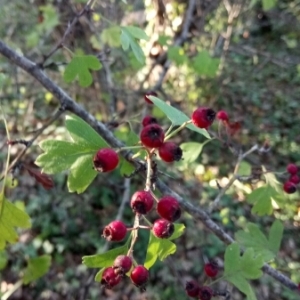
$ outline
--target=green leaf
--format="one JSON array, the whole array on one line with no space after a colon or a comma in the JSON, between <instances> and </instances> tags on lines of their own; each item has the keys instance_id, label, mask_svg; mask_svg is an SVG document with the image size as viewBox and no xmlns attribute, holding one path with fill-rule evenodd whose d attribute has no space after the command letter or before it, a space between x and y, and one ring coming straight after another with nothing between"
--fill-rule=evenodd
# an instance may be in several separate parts
<instances>
[{"instance_id":1,"label":"green leaf","mask_svg":"<svg viewBox=\"0 0 300 300\"><path fill-rule=\"evenodd\" d=\"M106 268L103 268L99 270L96 274L94 279L96 282L100 282L102 278L103 273L105 269Z\"/></svg>"},{"instance_id":2,"label":"green leaf","mask_svg":"<svg viewBox=\"0 0 300 300\"><path fill-rule=\"evenodd\" d=\"M269 236L269 248L276 254L277 254L280 248L281 243L284 229L283 223L278 220L275 220L270 229Z\"/></svg>"},{"instance_id":3,"label":"green leaf","mask_svg":"<svg viewBox=\"0 0 300 300\"><path fill-rule=\"evenodd\" d=\"M121 158L121 162L120 173L122 176L127 176L133 173L135 169L133 165L123 158Z\"/></svg>"},{"instance_id":4,"label":"green leaf","mask_svg":"<svg viewBox=\"0 0 300 300\"><path fill-rule=\"evenodd\" d=\"M43 255L35 258L29 259L27 267L24 271L23 280L24 284L28 284L31 282L36 280L41 277L47 273L50 267L51 263L51 256L47 255Z\"/></svg>"},{"instance_id":5,"label":"green leaf","mask_svg":"<svg viewBox=\"0 0 300 300\"><path fill-rule=\"evenodd\" d=\"M266 11L271 9L275 7L277 3L277 0L262 0L263 7L263 11L264 10Z\"/></svg>"},{"instance_id":6,"label":"green leaf","mask_svg":"<svg viewBox=\"0 0 300 300\"><path fill-rule=\"evenodd\" d=\"M18 240L18 236L15 230L16 227L25 228L23 229L30 228L31 226L30 218L26 212L18 208L12 203L7 200L1 192L0 197L0 250L3 250L5 247L7 242L12 243L16 243Z\"/></svg>"},{"instance_id":7,"label":"green leaf","mask_svg":"<svg viewBox=\"0 0 300 300\"><path fill-rule=\"evenodd\" d=\"M6 267L8 260L8 256L6 252L4 251L0 251L0 270L2 270Z\"/></svg>"},{"instance_id":8,"label":"green leaf","mask_svg":"<svg viewBox=\"0 0 300 300\"><path fill-rule=\"evenodd\" d=\"M140 39L148 41L149 39L149 38L145 32L141 29L137 27L133 26L125 26L121 28L124 29L129 32L131 36L137 39Z\"/></svg>"},{"instance_id":9,"label":"green leaf","mask_svg":"<svg viewBox=\"0 0 300 300\"><path fill-rule=\"evenodd\" d=\"M246 300L257 300L256 296L251 286L247 280L242 277L231 277L229 281L234 285L242 292L247 296Z\"/></svg>"},{"instance_id":10,"label":"green leaf","mask_svg":"<svg viewBox=\"0 0 300 300\"><path fill-rule=\"evenodd\" d=\"M208 51L201 51L192 61L192 68L200 75L201 75L212 78L216 76L219 67L220 59L218 58L213 58L210 56Z\"/></svg>"},{"instance_id":11,"label":"green leaf","mask_svg":"<svg viewBox=\"0 0 300 300\"><path fill-rule=\"evenodd\" d=\"M180 146L183 152L182 159L183 163L188 164L194 162L198 157L202 151L204 144L205 143L190 142L186 142L188 143L182 143Z\"/></svg>"},{"instance_id":12,"label":"green leaf","mask_svg":"<svg viewBox=\"0 0 300 300\"><path fill-rule=\"evenodd\" d=\"M178 223L174 223L174 231L172 235L169 239L169 240L173 240L179 238L184 233L185 229L186 228L184 224Z\"/></svg>"},{"instance_id":13,"label":"green leaf","mask_svg":"<svg viewBox=\"0 0 300 300\"><path fill-rule=\"evenodd\" d=\"M65 69L64 76L63 75L64 79L67 83L69 83L73 81L78 77L80 86L85 87L87 87L91 85L93 80L90 70L98 70L101 68L101 64L98 59L94 56L90 55L75 55Z\"/></svg>"},{"instance_id":14,"label":"green leaf","mask_svg":"<svg viewBox=\"0 0 300 300\"><path fill-rule=\"evenodd\" d=\"M169 118L172 123L173 126L179 126L186 122L190 120L190 118L186 115L177 109L169 105L165 102L158 98L153 96L149 96L150 99L153 103L156 106L162 111L163 111L165 115ZM187 127L189 129L199 133L203 135L207 138L209 139L210 137L208 133L205 129L198 128L193 124L188 124Z\"/></svg>"},{"instance_id":15,"label":"green leaf","mask_svg":"<svg viewBox=\"0 0 300 300\"><path fill-rule=\"evenodd\" d=\"M128 247L127 242L126 244L120 247L116 248L113 249L101 254L99 254L88 256L83 256L82 259L82 263L88 267L91 268L103 268L111 266L118 255L124 255L128 252Z\"/></svg>"},{"instance_id":16,"label":"green leaf","mask_svg":"<svg viewBox=\"0 0 300 300\"><path fill-rule=\"evenodd\" d=\"M120 47L121 44L120 41L121 28L118 26L114 26L107 28L102 31L101 36L102 41L107 44L111 47Z\"/></svg>"},{"instance_id":17,"label":"green leaf","mask_svg":"<svg viewBox=\"0 0 300 300\"><path fill-rule=\"evenodd\" d=\"M187 57L184 53L184 51L181 47L175 46L170 46L168 50L168 58L173 61L178 65L181 65L187 62Z\"/></svg>"}]
</instances>

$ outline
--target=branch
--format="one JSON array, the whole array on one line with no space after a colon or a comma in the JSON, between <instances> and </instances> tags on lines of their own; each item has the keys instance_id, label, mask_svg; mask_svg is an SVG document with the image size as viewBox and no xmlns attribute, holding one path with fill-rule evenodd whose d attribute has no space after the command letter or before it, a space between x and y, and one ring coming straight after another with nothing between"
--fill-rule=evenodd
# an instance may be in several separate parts
<instances>
[{"instance_id":1,"label":"branch","mask_svg":"<svg viewBox=\"0 0 300 300\"><path fill-rule=\"evenodd\" d=\"M24 70L38 81L51 93L56 96L62 107L80 117L96 130L112 147L119 148L124 146L103 123L99 121L93 116L83 109L84 108L76 103L65 91L56 84L34 63L26 58L21 56L0 40L0 53L7 58L13 63L17 65ZM179 202L182 207L196 219L200 221L210 230L226 244L234 243L234 239L228 234L217 224L212 220L206 212L199 207L194 206L189 202L185 200L172 190L165 184L161 180L157 180L156 185L162 194L168 194L175 197ZM264 272L268 274L281 283L292 290L297 290L297 285L288 278L288 277L266 264L262 268ZM133 163L138 164L138 162L131 159L132 154L130 151L124 152L124 158Z\"/></svg>"}]
</instances>

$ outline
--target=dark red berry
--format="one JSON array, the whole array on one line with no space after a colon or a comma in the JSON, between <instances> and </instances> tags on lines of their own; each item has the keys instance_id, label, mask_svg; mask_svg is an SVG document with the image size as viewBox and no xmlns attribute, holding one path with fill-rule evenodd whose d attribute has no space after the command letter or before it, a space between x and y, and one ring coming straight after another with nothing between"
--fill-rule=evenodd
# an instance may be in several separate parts
<instances>
[{"instance_id":1,"label":"dark red berry","mask_svg":"<svg viewBox=\"0 0 300 300\"><path fill-rule=\"evenodd\" d=\"M154 203L154 199L150 192L146 191L138 191L134 193L131 199L131 204L130 202L131 207L135 213L142 214L147 214L152 208Z\"/></svg>"},{"instance_id":2,"label":"dark red berry","mask_svg":"<svg viewBox=\"0 0 300 300\"><path fill-rule=\"evenodd\" d=\"M150 148L156 148L160 147L163 143L164 139L164 134L163 130L159 125L155 124L152 124L145 126L142 130L140 135L140 139L143 145Z\"/></svg>"},{"instance_id":3,"label":"dark red berry","mask_svg":"<svg viewBox=\"0 0 300 300\"><path fill-rule=\"evenodd\" d=\"M298 184L300 183L300 177L296 174L292 175L291 175L289 179L289 181L297 185Z\"/></svg>"},{"instance_id":4,"label":"dark red berry","mask_svg":"<svg viewBox=\"0 0 300 300\"><path fill-rule=\"evenodd\" d=\"M115 272L113 268L111 267L109 267L105 269L102 275L101 284L105 286L105 288L111 289L111 288L115 286L121 281L121 277L117 274Z\"/></svg>"},{"instance_id":5,"label":"dark red berry","mask_svg":"<svg viewBox=\"0 0 300 300\"><path fill-rule=\"evenodd\" d=\"M215 111L210 108L204 107L198 107L193 113L191 118L194 125L200 128L207 128L212 124L214 120L216 115Z\"/></svg>"},{"instance_id":6,"label":"dark red berry","mask_svg":"<svg viewBox=\"0 0 300 300\"><path fill-rule=\"evenodd\" d=\"M172 142L165 142L159 148L159 155L162 160L166 162L170 162L179 161L182 157L182 150L176 143Z\"/></svg>"},{"instance_id":7,"label":"dark red berry","mask_svg":"<svg viewBox=\"0 0 300 300\"><path fill-rule=\"evenodd\" d=\"M292 182L288 181L284 183L283 188L286 193L291 194L295 193L296 191L296 185Z\"/></svg>"},{"instance_id":8,"label":"dark red berry","mask_svg":"<svg viewBox=\"0 0 300 300\"><path fill-rule=\"evenodd\" d=\"M205 264L204 268L205 272L208 277L214 277L218 274L219 268L217 263L213 261L211 262L210 262L206 264Z\"/></svg>"},{"instance_id":9,"label":"dark red berry","mask_svg":"<svg viewBox=\"0 0 300 300\"><path fill-rule=\"evenodd\" d=\"M156 118L149 115L148 115L144 117L142 121L142 124L144 127L151 124L158 124L158 122Z\"/></svg>"},{"instance_id":10,"label":"dark red berry","mask_svg":"<svg viewBox=\"0 0 300 300\"><path fill-rule=\"evenodd\" d=\"M202 286L204 287L200 287L199 295L199 299L202 300L210 300L212 298L213 294L213 290L210 288L206 286Z\"/></svg>"},{"instance_id":11,"label":"dark red berry","mask_svg":"<svg viewBox=\"0 0 300 300\"><path fill-rule=\"evenodd\" d=\"M132 258L129 256L123 255L118 255L114 261L113 266L114 271L115 269L115 273L121 276L125 276L126 273L129 272L132 266Z\"/></svg>"},{"instance_id":12,"label":"dark red berry","mask_svg":"<svg viewBox=\"0 0 300 300\"><path fill-rule=\"evenodd\" d=\"M199 293L200 291L200 287L198 283L194 280L186 282L185 290L186 290L187 295L194 298L198 298Z\"/></svg>"},{"instance_id":13,"label":"dark red berry","mask_svg":"<svg viewBox=\"0 0 300 300\"><path fill-rule=\"evenodd\" d=\"M133 283L135 285L138 287L144 287L147 282L149 278L149 271L142 265L137 265L132 271L130 276Z\"/></svg>"},{"instance_id":14,"label":"dark red berry","mask_svg":"<svg viewBox=\"0 0 300 300\"><path fill-rule=\"evenodd\" d=\"M112 170L116 168L119 162L119 158L118 155L113 149L109 148L103 148L98 151L94 157L93 161L94 167L98 172L107 172Z\"/></svg>"},{"instance_id":15,"label":"dark red berry","mask_svg":"<svg viewBox=\"0 0 300 300\"><path fill-rule=\"evenodd\" d=\"M160 216L161 217L171 222L173 222L180 218L181 214L181 210L178 202L174 197L170 196L163 196L165 197L161 198L157 205L157 211Z\"/></svg>"},{"instance_id":16,"label":"dark red berry","mask_svg":"<svg viewBox=\"0 0 300 300\"><path fill-rule=\"evenodd\" d=\"M168 238L174 233L175 227L174 229L174 224L164 219L159 219L154 222L152 230L154 235L159 238Z\"/></svg>"},{"instance_id":17,"label":"dark red berry","mask_svg":"<svg viewBox=\"0 0 300 300\"><path fill-rule=\"evenodd\" d=\"M120 241L124 239L126 235L127 231L127 229L124 223L121 221L120 221L117 220L112 222L105 227L103 231L103 237L107 239L109 241Z\"/></svg>"},{"instance_id":18,"label":"dark red berry","mask_svg":"<svg viewBox=\"0 0 300 300\"><path fill-rule=\"evenodd\" d=\"M297 174L298 170L298 167L294 164L290 163L292 164L288 164L287 168L287 172L288 172L292 175Z\"/></svg>"},{"instance_id":19,"label":"dark red berry","mask_svg":"<svg viewBox=\"0 0 300 300\"><path fill-rule=\"evenodd\" d=\"M223 110L220 110L216 115L217 119L222 120L220 121L228 122L229 119L228 116L227 112Z\"/></svg>"},{"instance_id":20,"label":"dark red berry","mask_svg":"<svg viewBox=\"0 0 300 300\"><path fill-rule=\"evenodd\" d=\"M153 96L157 97L158 95L157 93L153 91L148 91L150 92L147 92L144 96L145 101L150 104L154 104L153 103L149 98L149 96Z\"/></svg>"}]
</instances>

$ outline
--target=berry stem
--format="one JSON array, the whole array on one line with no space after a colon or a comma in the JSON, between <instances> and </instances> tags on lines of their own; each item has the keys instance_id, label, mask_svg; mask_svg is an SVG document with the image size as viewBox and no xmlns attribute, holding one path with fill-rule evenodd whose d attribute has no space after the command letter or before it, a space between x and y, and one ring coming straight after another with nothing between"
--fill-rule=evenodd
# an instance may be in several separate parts
<instances>
[{"instance_id":1,"label":"berry stem","mask_svg":"<svg viewBox=\"0 0 300 300\"><path fill-rule=\"evenodd\" d=\"M138 230L133 230L131 235L132 239L131 237L131 242L130 247L127 253L128 256L132 256L133 248L137 240L138 236ZM134 225L133 223L133 228L139 228L139 220L140 222L139 216L137 213L135 216Z\"/></svg>"},{"instance_id":2,"label":"berry stem","mask_svg":"<svg viewBox=\"0 0 300 300\"><path fill-rule=\"evenodd\" d=\"M144 147L140 145L138 146L132 146L124 147L117 149L116 148L116 152L120 152L124 150L139 149L143 148Z\"/></svg>"},{"instance_id":3,"label":"berry stem","mask_svg":"<svg viewBox=\"0 0 300 300\"><path fill-rule=\"evenodd\" d=\"M166 141L176 134L183 129L188 125L192 123L192 120L191 120L184 122L184 123L172 132L167 135L166 136L164 140L164 142ZM173 126L169 127L172 129L171 127Z\"/></svg>"},{"instance_id":4,"label":"berry stem","mask_svg":"<svg viewBox=\"0 0 300 300\"><path fill-rule=\"evenodd\" d=\"M168 129L165 134L165 136L168 136L169 133L170 135L170 133L174 127L172 124L171 125Z\"/></svg>"},{"instance_id":5,"label":"berry stem","mask_svg":"<svg viewBox=\"0 0 300 300\"><path fill-rule=\"evenodd\" d=\"M159 200L155 194L151 189L150 192L153 198L154 198L157 203L159 202Z\"/></svg>"},{"instance_id":6,"label":"berry stem","mask_svg":"<svg viewBox=\"0 0 300 300\"><path fill-rule=\"evenodd\" d=\"M153 227L153 225L144 215L142 216L144 220L149 226L146 227L149 229Z\"/></svg>"},{"instance_id":7,"label":"berry stem","mask_svg":"<svg viewBox=\"0 0 300 300\"><path fill-rule=\"evenodd\" d=\"M151 152L147 151L147 155L146 159L147 163L147 172L146 176L145 191L151 191L151 174L152 170L151 165Z\"/></svg>"}]
</instances>

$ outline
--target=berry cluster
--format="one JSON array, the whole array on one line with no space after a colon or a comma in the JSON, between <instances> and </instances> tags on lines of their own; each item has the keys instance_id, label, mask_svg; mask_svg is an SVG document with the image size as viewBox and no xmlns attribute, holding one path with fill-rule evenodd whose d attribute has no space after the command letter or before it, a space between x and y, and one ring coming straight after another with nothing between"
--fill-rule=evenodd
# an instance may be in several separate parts
<instances>
[{"instance_id":1,"label":"berry cluster","mask_svg":"<svg viewBox=\"0 0 300 300\"><path fill-rule=\"evenodd\" d=\"M299 169L296 165L291 163L290 165L289 163L286 169L287 171L290 175L288 180L284 183L283 188L284 191L289 194L295 193L297 189L297 186L300 182L300 178L298 174L299 174Z\"/></svg>"}]
</instances>

